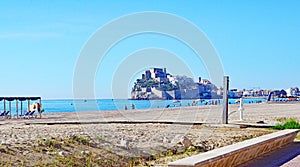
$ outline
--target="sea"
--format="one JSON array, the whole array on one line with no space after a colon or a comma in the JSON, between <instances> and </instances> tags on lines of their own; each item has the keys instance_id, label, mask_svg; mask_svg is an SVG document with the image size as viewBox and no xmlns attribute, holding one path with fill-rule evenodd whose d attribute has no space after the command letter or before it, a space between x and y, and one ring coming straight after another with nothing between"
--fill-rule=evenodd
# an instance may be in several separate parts
<instances>
[{"instance_id":1,"label":"sea","mask_svg":"<svg viewBox=\"0 0 300 167\"><path fill-rule=\"evenodd\" d=\"M222 105L222 99L205 99L201 100L197 99L183 100L139 100L117 99L105 99L87 100L59 99L54 100L42 100L42 108L44 111L44 113L67 112L76 112L95 111L124 110L126 105L128 110L132 109L132 106L134 106L134 109L142 109L165 108L169 108L189 106L193 104L197 106L212 105L212 104L217 105ZM21 103L16 104L13 100L10 105L8 101L6 101L6 111L12 110L16 114L16 108L18 104L18 111L20 114ZM257 103L266 102L266 99L262 98L248 98L243 100L243 104L252 103ZM22 112L27 110L27 100L22 105ZM229 104L234 104L238 103L237 99L229 99ZM0 101L0 111L2 112L4 109L4 105L3 101ZM31 101L31 103L37 102L39 101Z\"/></svg>"}]
</instances>

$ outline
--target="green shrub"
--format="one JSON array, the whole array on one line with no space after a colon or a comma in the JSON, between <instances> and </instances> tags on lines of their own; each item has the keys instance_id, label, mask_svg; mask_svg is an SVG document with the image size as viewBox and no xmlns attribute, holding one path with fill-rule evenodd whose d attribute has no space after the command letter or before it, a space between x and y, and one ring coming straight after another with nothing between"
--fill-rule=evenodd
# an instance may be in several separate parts
<instances>
[{"instance_id":1,"label":"green shrub","mask_svg":"<svg viewBox=\"0 0 300 167\"><path fill-rule=\"evenodd\" d=\"M284 124L285 129L300 129L300 125L299 122L294 119L291 119Z\"/></svg>"},{"instance_id":2,"label":"green shrub","mask_svg":"<svg viewBox=\"0 0 300 167\"><path fill-rule=\"evenodd\" d=\"M279 117L281 118L277 118L276 121L283 123L290 120L288 119L290 118L284 117Z\"/></svg>"},{"instance_id":3,"label":"green shrub","mask_svg":"<svg viewBox=\"0 0 300 167\"><path fill-rule=\"evenodd\" d=\"M288 119L290 120L285 120L287 121L283 124L279 124L275 126L271 127L271 129L281 130L288 129L300 129L300 125L298 121L294 119Z\"/></svg>"},{"instance_id":4,"label":"green shrub","mask_svg":"<svg viewBox=\"0 0 300 167\"><path fill-rule=\"evenodd\" d=\"M67 142L70 143L74 143L76 141L79 143L81 143L85 145L88 145L90 141L91 140L87 138L82 136L77 136L75 135L67 139Z\"/></svg>"},{"instance_id":5,"label":"green shrub","mask_svg":"<svg viewBox=\"0 0 300 167\"><path fill-rule=\"evenodd\" d=\"M48 147L49 148L61 148L61 146L62 144L58 141L54 139L46 139L44 145Z\"/></svg>"}]
</instances>

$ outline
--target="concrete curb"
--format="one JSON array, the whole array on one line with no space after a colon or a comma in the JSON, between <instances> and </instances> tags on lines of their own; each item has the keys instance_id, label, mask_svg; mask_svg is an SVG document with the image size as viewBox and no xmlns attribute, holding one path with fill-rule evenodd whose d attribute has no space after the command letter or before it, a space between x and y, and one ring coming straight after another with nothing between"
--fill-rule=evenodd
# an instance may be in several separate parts
<instances>
[{"instance_id":1,"label":"concrete curb","mask_svg":"<svg viewBox=\"0 0 300 167\"><path fill-rule=\"evenodd\" d=\"M237 166L248 161L264 154L282 147L287 144L292 142L297 134L300 130L296 129L287 129L289 130L284 130L252 139L241 142L231 145L220 148L200 154L190 157L175 161L168 164L169 167L195 167L202 166L200 167L221 166Z\"/></svg>"},{"instance_id":2,"label":"concrete curb","mask_svg":"<svg viewBox=\"0 0 300 167\"><path fill-rule=\"evenodd\" d=\"M215 124L199 122L188 122L180 121L156 120L145 120L141 121L127 120L116 120L114 121L45 121L41 122L33 121L22 122L25 123L27 125L35 125L33 124L40 125L46 125L65 124L165 124L184 125L203 125L206 127L218 128L222 127L233 128L241 128L254 127L258 127L256 126L249 126L246 124Z\"/></svg>"},{"instance_id":3,"label":"concrete curb","mask_svg":"<svg viewBox=\"0 0 300 167\"><path fill-rule=\"evenodd\" d=\"M151 120L134 121L130 120L117 120L113 121L107 120L109 121L49 121L37 122L33 121L23 122L27 125L36 124L36 125L40 124L44 125L44 124L48 125L63 124L169 124L186 125L203 125L203 123L201 122L185 122L171 121L167 121L161 120L163 121L157 120L159 121ZM239 127L238 125L237 127Z\"/></svg>"}]
</instances>

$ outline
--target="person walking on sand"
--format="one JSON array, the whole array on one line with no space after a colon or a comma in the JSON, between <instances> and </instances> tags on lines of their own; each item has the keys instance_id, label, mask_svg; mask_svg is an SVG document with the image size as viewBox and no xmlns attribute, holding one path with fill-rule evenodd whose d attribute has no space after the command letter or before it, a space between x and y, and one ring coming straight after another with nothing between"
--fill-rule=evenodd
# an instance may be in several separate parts
<instances>
[{"instance_id":1,"label":"person walking on sand","mask_svg":"<svg viewBox=\"0 0 300 167\"><path fill-rule=\"evenodd\" d=\"M35 117L37 117L37 114L41 114L41 109L42 105L39 103L36 102L30 105L30 111L35 113L32 115ZM36 111L38 112L35 112Z\"/></svg>"}]
</instances>

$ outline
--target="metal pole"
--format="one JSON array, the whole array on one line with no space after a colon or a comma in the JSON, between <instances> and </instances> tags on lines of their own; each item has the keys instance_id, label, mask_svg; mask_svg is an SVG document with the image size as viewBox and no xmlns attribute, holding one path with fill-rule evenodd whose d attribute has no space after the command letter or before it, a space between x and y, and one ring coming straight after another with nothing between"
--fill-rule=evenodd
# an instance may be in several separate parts
<instances>
[{"instance_id":1,"label":"metal pole","mask_svg":"<svg viewBox=\"0 0 300 167\"><path fill-rule=\"evenodd\" d=\"M238 110L240 111L240 121L243 121L243 110L244 112L243 103L243 98L240 98L240 106Z\"/></svg>"},{"instance_id":2,"label":"metal pole","mask_svg":"<svg viewBox=\"0 0 300 167\"><path fill-rule=\"evenodd\" d=\"M223 116L222 123L224 124L228 124L228 99L229 83L229 76L224 76L223 85Z\"/></svg>"}]
</instances>

